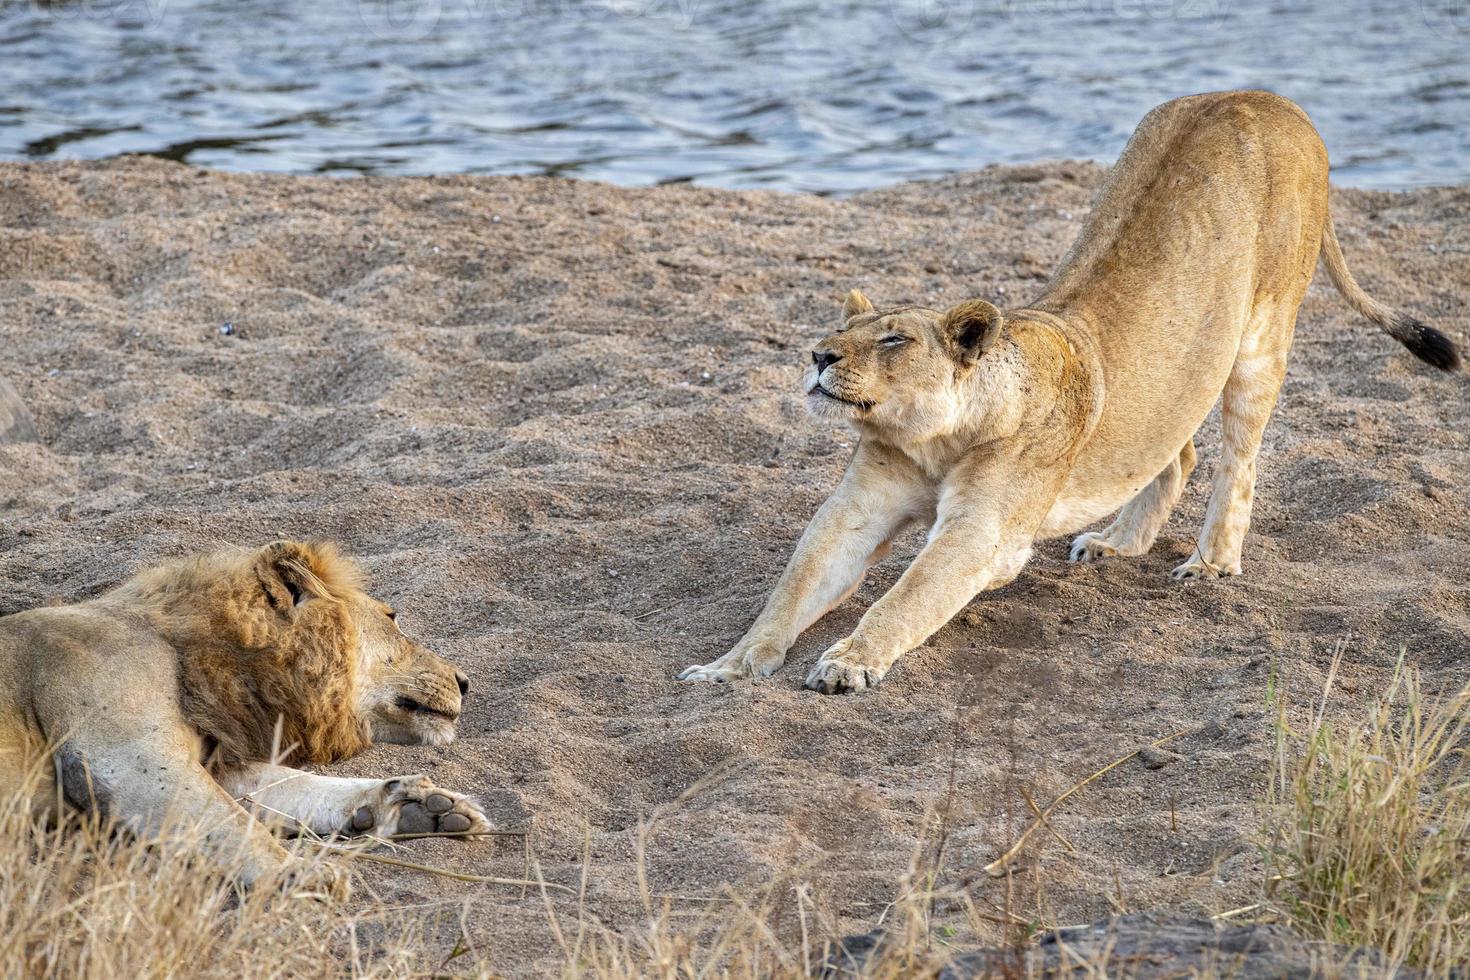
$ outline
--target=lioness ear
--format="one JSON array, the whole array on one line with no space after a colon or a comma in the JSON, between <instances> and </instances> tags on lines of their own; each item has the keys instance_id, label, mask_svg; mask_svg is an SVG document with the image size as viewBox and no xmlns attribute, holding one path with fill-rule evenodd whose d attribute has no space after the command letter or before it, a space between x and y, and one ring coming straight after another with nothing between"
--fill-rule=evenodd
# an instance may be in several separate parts
<instances>
[{"instance_id":1,"label":"lioness ear","mask_svg":"<svg viewBox=\"0 0 1470 980\"><path fill-rule=\"evenodd\" d=\"M953 307L945 313L942 322L942 331L954 350L957 359L967 367L973 365L999 338L1004 321L1001 312L991 303L981 300L971 300Z\"/></svg>"},{"instance_id":2,"label":"lioness ear","mask_svg":"<svg viewBox=\"0 0 1470 980\"><path fill-rule=\"evenodd\" d=\"M874 308L872 303L858 289L853 289L847 295L844 301L842 312L845 321L862 313L871 312Z\"/></svg>"},{"instance_id":3,"label":"lioness ear","mask_svg":"<svg viewBox=\"0 0 1470 980\"><path fill-rule=\"evenodd\" d=\"M258 552L255 569L268 603L279 611L288 612L307 600L325 595L323 584L311 570L312 558L309 545L292 541L279 541L266 546Z\"/></svg>"}]
</instances>

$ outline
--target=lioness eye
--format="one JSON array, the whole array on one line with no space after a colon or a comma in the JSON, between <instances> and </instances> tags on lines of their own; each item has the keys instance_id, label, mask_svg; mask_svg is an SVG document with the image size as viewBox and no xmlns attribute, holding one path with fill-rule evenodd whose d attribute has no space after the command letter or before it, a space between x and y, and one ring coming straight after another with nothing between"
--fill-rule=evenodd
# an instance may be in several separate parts
<instances>
[{"instance_id":1,"label":"lioness eye","mask_svg":"<svg viewBox=\"0 0 1470 980\"><path fill-rule=\"evenodd\" d=\"M911 339L902 335L891 335L880 340L881 345L885 347L896 347L908 342Z\"/></svg>"}]
</instances>

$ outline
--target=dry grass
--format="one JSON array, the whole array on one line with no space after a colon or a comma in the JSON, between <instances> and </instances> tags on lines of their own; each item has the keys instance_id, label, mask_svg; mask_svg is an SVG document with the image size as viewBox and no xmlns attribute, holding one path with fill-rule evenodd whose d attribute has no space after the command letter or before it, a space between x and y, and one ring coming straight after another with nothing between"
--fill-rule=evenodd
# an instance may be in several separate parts
<instances>
[{"instance_id":1,"label":"dry grass","mask_svg":"<svg viewBox=\"0 0 1470 980\"><path fill-rule=\"evenodd\" d=\"M656 894L646 875L650 850L661 820L725 777L727 770L716 770L640 822L634 834L635 865L643 918L634 928L612 928L598 921L583 902L591 863L584 860L582 886L575 914L567 921L548 900L547 917L564 958L563 977L567 980L681 980L709 977L736 979L820 977L830 964L847 975L884 980L933 977L944 961L933 941L930 923L935 900L942 895L934 889L948 819L942 815L931 819L938 840L917 849L898 888L898 897L880 916L885 939L877 949L855 959L839 944L844 932L815 898L804 878L811 869L796 867L757 890L741 893L729 888L693 916L681 915L691 903L687 897Z\"/></svg>"},{"instance_id":2,"label":"dry grass","mask_svg":"<svg viewBox=\"0 0 1470 980\"><path fill-rule=\"evenodd\" d=\"M34 821L26 804L32 795L23 788L0 797L0 976L38 978L196 977L201 978L357 976L403 976L416 970L417 930L407 919L372 913L351 913L311 885L341 876L339 857L329 866L321 850L303 843L301 884L240 894L227 871L200 863L199 828L181 820L146 841L119 834L97 820L76 820L58 829Z\"/></svg>"},{"instance_id":3,"label":"dry grass","mask_svg":"<svg viewBox=\"0 0 1470 980\"><path fill-rule=\"evenodd\" d=\"M1470 720L1470 687L1439 697L1426 691L1418 674L1401 663L1389 688L1360 723L1340 727L1328 721L1326 707L1336 672L1335 663L1321 701L1305 732L1294 732L1281 714L1273 789L1275 818L1268 846L1268 898L1312 937L1382 950L1395 964L1408 963L1437 977L1470 960L1470 761L1467 757L1466 727Z\"/></svg>"},{"instance_id":4,"label":"dry grass","mask_svg":"<svg viewBox=\"0 0 1470 980\"><path fill-rule=\"evenodd\" d=\"M927 874L916 865L899 883L899 898L885 910L881 924L885 936L876 949L850 953L838 943L844 933L800 879L799 869L747 895L728 891L691 918L678 913L689 904L672 896L654 896L639 874L644 916L635 928L613 929L599 922L583 908L564 926L549 904L548 911L564 955L563 977L567 980L681 980L710 977L746 980L761 978L807 978L823 976L829 964L843 976L888 980L933 978L946 959L929 926L933 903L938 894L928 889ZM641 868L653 822L640 826L637 843Z\"/></svg>"},{"instance_id":5,"label":"dry grass","mask_svg":"<svg viewBox=\"0 0 1470 980\"><path fill-rule=\"evenodd\" d=\"M0 978L182 977L227 980L240 978L490 976L489 968L462 942L445 952L440 926L464 910L454 903L415 909L386 908L357 879L354 899L344 904L314 884L351 874L352 852L306 840L293 843L302 869L291 886L240 891L229 866L200 860L202 828L186 820L173 821L165 830L142 840L96 819L74 818L60 828L37 822L29 811L30 787L0 795ZM573 913L548 883L541 886L549 926L562 949L564 976L602 980L654 977L802 977L819 975L838 934L795 875L746 896L731 893L691 918L686 900L655 894L640 869L645 919L634 929L607 928L579 901ZM885 917L891 941L861 972L879 978L932 976L937 962L929 942L928 909L933 897L925 886L934 874L916 870ZM641 822L636 839L642 869L660 819L706 783ZM771 924L795 916L801 935L794 943L779 939Z\"/></svg>"},{"instance_id":6,"label":"dry grass","mask_svg":"<svg viewBox=\"0 0 1470 980\"><path fill-rule=\"evenodd\" d=\"M293 845L303 866L296 886L240 892L229 868L200 861L202 828L183 820L142 841L96 820L75 818L59 829L36 823L26 806L33 793L25 788L0 798L0 977L195 977L205 980L250 978L494 976L468 943L457 942L446 952L442 926L465 909L453 902L427 908L397 909L386 907L357 879L353 901L344 905L310 884L347 872L357 849L301 840ZM933 978L951 953L944 940L953 930L935 928L936 908L969 920L970 933L990 932L1000 922L1017 954L1015 976L1025 976L1020 953L1033 937L1036 921L1012 913L1012 876L1006 873L1006 904L999 917L975 904L967 884L984 874L947 874L946 857L956 786L924 822L929 829L895 887L895 898L876 919L884 938L875 948L842 946L848 932L809 887L812 869L798 866L760 888L700 898L655 893L645 870L661 821L724 776L717 771L639 823L634 838L642 917L634 924L604 924L584 901L593 868L588 858L574 904L559 894L563 887L542 882L539 891L561 964L550 968L568 980L665 980L841 977L892 980ZM481 882L517 883L510 879L449 875ZM435 870L389 857L390 862L421 871Z\"/></svg>"},{"instance_id":7,"label":"dry grass","mask_svg":"<svg viewBox=\"0 0 1470 980\"><path fill-rule=\"evenodd\" d=\"M307 884L240 894L229 871L199 862L198 828L181 823L145 842L81 819L59 829L37 825L23 803L29 792L0 797L0 977L359 977L491 974L464 943L445 952L441 926L463 911L456 903L410 910L386 908L359 881L357 898L344 906L309 885L329 869L350 866L350 859L309 842L298 844ZM1369 946L1436 976L1470 959L1470 761L1465 752L1470 713L1470 687L1451 696L1430 697L1415 672L1402 668L1363 722L1342 727L1327 720L1328 689L1302 732L1292 730L1282 709L1271 795L1275 820L1269 829L1267 905L1285 912L1307 935L1351 946ZM1034 923L1011 909L979 909L965 883L975 877L945 872L954 786L927 823L930 828L879 920L886 936L877 950L853 960L837 944L844 932L807 885L812 868L794 867L762 888L698 899L655 892L645 872L662 819L720 778L717 772L641 822L635 834L641 914L637 923L609 926L584 901L592 870L588 860L575 901L542 887L547 926L560 950L558 972L568 980L819 977L830 963L849 975L887 980L934 977L948 952L934 923L936 908L968 919L975 935L1003 925L1016 954L1014 975L1026 975L1021 953L1033 937ZM1032 803L1033 830L1061 800L1044 809Z\"/></svg>"}]
</instances>

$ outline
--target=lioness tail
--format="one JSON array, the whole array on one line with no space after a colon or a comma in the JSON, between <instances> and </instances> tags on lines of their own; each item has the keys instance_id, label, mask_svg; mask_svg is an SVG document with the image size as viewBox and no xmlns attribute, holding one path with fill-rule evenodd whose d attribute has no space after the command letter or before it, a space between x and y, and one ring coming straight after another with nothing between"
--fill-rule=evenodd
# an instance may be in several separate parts
<instances>
[{"instance_id":1,"label":"lioness tail","mask_svg":"<svg viewBox=\"0 0 1470 980\"><path fill-rule=\"evenodd\" d=\"M1322 257L1332 282L1352 307L1405 346L1416 356L1431 365L1446 371L1459 369L1461 357L1453 342L1443 333L1408 314L1392 309L1369 296L1354 279L1347 267L1329 213L1326 219L1322 241Z\"/></svg>"}]
</instances>

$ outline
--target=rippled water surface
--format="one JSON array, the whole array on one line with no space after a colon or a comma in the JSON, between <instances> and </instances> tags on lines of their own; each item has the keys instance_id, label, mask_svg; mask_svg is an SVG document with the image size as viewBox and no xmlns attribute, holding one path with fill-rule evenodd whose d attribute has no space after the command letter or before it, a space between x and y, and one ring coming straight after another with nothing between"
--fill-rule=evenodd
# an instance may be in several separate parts
<instances>
[{"instance_id":1,"label":"rippled water surface","mask_svg":"<svg viewBox=\"0 0 1470 980\"><path fill-rule=\"evenodd\" d=\"M1465 0L985 0L347 0L93 0L68 3L0 0L0 155L11 160L149 153L225 169L333 173L556 173L628 183L675 182L841 192L1004 162L1066 157L1113 159L1147 107L1175 95L1230 87L1268 87L1302 102L1324 133L1340 184L1387 188L1470 181L1470 8Z\"/></svg>"}]
</instances>

